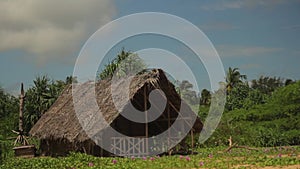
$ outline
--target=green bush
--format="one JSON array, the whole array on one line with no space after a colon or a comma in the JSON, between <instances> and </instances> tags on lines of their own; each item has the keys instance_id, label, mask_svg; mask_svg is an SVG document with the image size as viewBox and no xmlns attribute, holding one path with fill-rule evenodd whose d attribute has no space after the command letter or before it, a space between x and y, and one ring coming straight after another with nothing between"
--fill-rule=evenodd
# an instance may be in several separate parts
<instances>
[{"instance_id":1,"label":"green bush","mask_svg":"<svg viewBox=\"0 0 300 169\"><path fill-rule=\"evenodd\" d=\"M278 88L268 100L262 97L255 91L250 92L246 97L245 93L251 89L244 87L242 89L240 94L238 89L232 91L227 106L233 106L230 111L225 111L217 129L213 135L205 144L208 146L222 145L227 144L227 140L231 135L234 140L240 144L252 146L270 146L293 145L299 145L300 135L300 127L299 123L300 119L300 82L289 85L285 87ZM261 102L258 104L251 104L251 106L245 106L244 101L251 100L248 96L261 101L265 99L265 103ZM206 114L202 112L209 110L202 109L199 114ZM236 104L238 109L234 108ZM243 98L244 94L246 98Z\"/></svg>"},{"instance_id":2,"label":"green bush","mask_svg":"<svg viewBox=\"0 0 300 169\"><path fill-rule=\"evenodd\" d=\"M14 157L13 156L13 146L11 141L1 140L0 138L0 162L2 162L8 158Z\"/></svg>"}]
</instances>

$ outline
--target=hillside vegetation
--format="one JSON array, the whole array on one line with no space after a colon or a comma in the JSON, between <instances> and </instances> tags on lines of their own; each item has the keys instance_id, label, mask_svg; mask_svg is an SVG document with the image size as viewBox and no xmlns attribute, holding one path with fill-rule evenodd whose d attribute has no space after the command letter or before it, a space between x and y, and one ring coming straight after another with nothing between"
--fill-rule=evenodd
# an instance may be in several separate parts
<instances>
[{"instance_id":1,"label":"hillside vegetation","mask_svg":"<svg viewBox=\"0 0 300 169\"><path fill-rule=\"evenodd\" d=\"M242 104L242 106L231 110L225 110L220 123L216 131L206 144L210 146L212 145L227 144L227 140L231 135L234 140L241 144L252 146L271 146L294 145L300 145L300 81L277 89L269 96L261 96L254 90L249 92L246 97L236 101L231 101L235 104ZM209 109L203 105L200 109L200 116L205 117L205 114ZM255 103L253 97L259 98L260 101ZM230 101L226 104L229 108ZM235 97L233 93L230 97Z\"/></svg>"}]
</instances>

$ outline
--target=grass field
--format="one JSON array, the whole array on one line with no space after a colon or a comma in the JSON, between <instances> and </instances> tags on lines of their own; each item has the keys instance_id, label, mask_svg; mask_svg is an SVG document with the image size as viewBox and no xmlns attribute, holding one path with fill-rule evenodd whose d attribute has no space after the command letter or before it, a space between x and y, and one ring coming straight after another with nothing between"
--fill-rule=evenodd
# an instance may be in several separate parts
<instances>
[{"instance_id":1,"label":"grass field","mask_svg":"<svg viewBox=\"0 0 300 169\"><path fill-rule=\"evenodd\" d=\"M38 157L29 159L15 158L7 158L1 166L2 169L37 168L56 168L74 169L87 168L133 168L142 169L151 168L155 169L164 168L267 168L300 168L300 146L295 146L292 147L259 148L257 151L255 150L240 149L236 148L228 152L223 152L227 147L205 148L198 148L198 154L186 156L177 155L167 156L159 156L143 158L123 158L117 157L103 158L95 157L84 154L76 153L72 153L67 157L52 158L50 157Z\"/></svg>"}]
</instances>

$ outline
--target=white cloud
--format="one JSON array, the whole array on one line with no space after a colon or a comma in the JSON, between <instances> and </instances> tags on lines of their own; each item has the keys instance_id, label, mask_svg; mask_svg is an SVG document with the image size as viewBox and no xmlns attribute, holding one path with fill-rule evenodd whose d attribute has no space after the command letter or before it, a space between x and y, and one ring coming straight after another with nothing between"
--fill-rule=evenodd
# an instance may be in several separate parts
<instances>
[{"instance_id":1,"label":"white cloud","mask_svg":"<svg viewBox=\"0 0 300 169\"><path fill-rule=\"evenodd\" d=\"M80 46L84 43L91 34L107 22L111 21L116 12L114 4L109 0L86 0L82 1L78 0L66 0L62 1L56 0L12 0L8 1L0 1L0 52L14 50L22 50L33 56L37 63L43 63L51 59L56 59L76 54L80 50Z\"/></svg>"},{"instance_id":2,"label":"white cloud","mask_svg":"<svg viewBox=\"0 0 300 169\"><path fill-rule=\"evenodd\" d=\"M251 8L261 6L266 7L270 7L287 2L283 0L224 0L222 1L218 1L215 3L213 3L201 6L201 9L208 10L221 10L234 9L247 8Z\"/></svg>"},{"instance_id":3,"label":"white cloud","mask_svg":"<svg viewBox=\"0 0 300 169\"><path fill-rule=\"evenodd\" d=\"M245 57L262 56L278 52L283 50L282 48L260 47L262 46L247 46L229 45L217 45L216 48L218 52L221 57Z\"/></svg>"}]
</instances>

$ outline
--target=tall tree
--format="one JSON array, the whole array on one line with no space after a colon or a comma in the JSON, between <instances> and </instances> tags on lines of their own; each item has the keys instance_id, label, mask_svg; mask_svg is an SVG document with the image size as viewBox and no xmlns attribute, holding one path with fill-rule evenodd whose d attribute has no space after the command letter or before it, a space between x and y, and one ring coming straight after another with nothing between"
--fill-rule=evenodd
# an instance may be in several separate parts
<instances>
[{"instance_id":1,"label":"tall tree","mask_svg":"<svg viewBox=\"0 0 300 169\"><path fill-rule=\"evenodd\" d=\"M200 105L209 105L211 101L211 95L210 91L206 90L208 89L203 89L201 92Z\"/></svg>"},{"instance_id":2,"label":"tall tree","mask_svg":"<svg viewBox=\"0 0 300 169\"><path fill-rule=\"evenodd\" d=\"M252 81L251 87L254 89L256 89L265 94L271 95L271 93L275 91L278 88L283 86L284 84L282 79L281 78L273 77L264 76L260 76L260 78L256 80L257 79L253 80Z\"/></svg>"},{"instance_id":3,"label":"tall tree","mask_svg":"<svg viewBox=\"0 0 300 169\"><path fill-rule=\"evenodd\" d=\"M5 92L3 88L0 85L0 119L2 119L8 116L10 116L10 114L15 114L17 112L18 108L18 99L15 97Z\"/></svg>"},{"instance_id":4,"label":"tall tree","mask_svg":"<svg viewBox=\"0 0 300 169\"><path fill-rule=\"evenodd\" d=\"M24 120L25 118L24 124L24 128L25 132L28 132L31 128L45 112L49 109L59 96L65 87L67 85L72 83L72 82L77 79L72 77L73 76L68 76L65 81L60 80L54 81L49 78L46 76L39 76L33 81L34 85L26 91L26 100L25 105Z\"/></svg>"},{"instance_id":5,"label":"tall tree","mask_svg":"<svg viewBox=\"0 0 300 169\"><path fill-rule=\"evenodd\" d=\"M182 80L184 81L179 82L181 81L176 81L177 86L178 84L177 91L180 95L182 99L183 99L189 103L193 105L198 104L199 104L199 99L197 95L197 92L193 90L193 84L192 84L188 81L186 80Z\"/></svg>"},{"instance_id":6,"label":"tall tree","mask_svg":"<svg viewBox=\"0 0 300 169\"><path fill-rule=\"evenodd\" d=\"M233 70L230 66L229 68L226 75L226 88L228 95L232 89L238 84L239 84L243 82L242 80L246 80L248 76L240 74L239 69L237 68L233 68Z\"/></svg>"},{"instance_id":7,"label":"tall tree","mask_svg":"<svg viewBox=\"0 0 300 169\"><path fill-rule=\"evenodd\" d=\"M109 64L105 65L105 68L99 73L98 77L101 79L112 78L115 73L116 73L116 75L120 77L121 76L129 75L130 73L146 69L147 66L146 65L140 57L136 54L129 51L125 51L123 48L122 51L118 54L116 58L112 60Z\"/></svg>"},{"instance_id":8,"label":"tall tree","mask_svg":"<svg viewBox=\"0 0 300 169\"><path fill-rule=\"evenodd\" d=\"M8 136L12 136L12 132L11 131L12 129L17 130L18 124L18 114L19 102L17 98L5 92L1 86L0 87L0 140L1 138L2 137L7 138Z\"/></svg>"}]
</instances>

